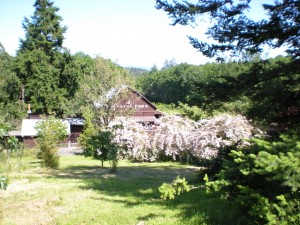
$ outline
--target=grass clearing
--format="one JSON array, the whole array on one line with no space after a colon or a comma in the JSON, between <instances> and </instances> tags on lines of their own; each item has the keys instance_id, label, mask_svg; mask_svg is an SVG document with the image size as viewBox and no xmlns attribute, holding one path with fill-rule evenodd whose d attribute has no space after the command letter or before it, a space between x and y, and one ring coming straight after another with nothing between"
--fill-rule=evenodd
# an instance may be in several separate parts
<instances>
[{"instance_id":1,"label":"grass clearing","mask_svg":"<svg viewBox=\"0 0 300 225\"><path fill-rule=\"evenodd\" d=\"M159 198L158 187L164 182L170 182L178 175L187 177L190 182L196 182L193 173L197 168L171 162L149 163L133 163L126 161L120 161L117 173L110 173L110 168L107 162L104 169L100 167L100 161L95 160L81 156L66 156L60 158L61 166L56 170L42 168L38 160L27 158L23 163L27 169L21 172L11 172L10 177L10 183L6 191L0 191L0 224L10 225L17 224L27 225L32 224L99 224L103 225L120 224L203 224L211 225L220 224L237 224L236 206L231 203L222 201L216 196L208 195L202 190L197 190L184 194L173 200L165 201Z\"/></svg>"}]
</instances>

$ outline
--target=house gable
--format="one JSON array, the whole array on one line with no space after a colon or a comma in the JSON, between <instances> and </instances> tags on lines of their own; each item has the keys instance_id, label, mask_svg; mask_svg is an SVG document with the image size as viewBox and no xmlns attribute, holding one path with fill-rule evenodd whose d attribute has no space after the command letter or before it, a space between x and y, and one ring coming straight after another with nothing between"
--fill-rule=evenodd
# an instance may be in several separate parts
<instances>
[{"instance_id":1,"label":"house gable","mask_svg":"<svg viewBox=\"0 0 300 225\"><path fill-rule=\"evenodd\" d=\"M155 122L162 114L161 112L157 111L157 108L145 97L136 91L131 89L132 88L128 88L128 92L125 92L126 94L118 104L116 104L116 108L120 111L129 109L129 116L133 117L134 118L139 122Z\"/></svg>"}]
</instances>

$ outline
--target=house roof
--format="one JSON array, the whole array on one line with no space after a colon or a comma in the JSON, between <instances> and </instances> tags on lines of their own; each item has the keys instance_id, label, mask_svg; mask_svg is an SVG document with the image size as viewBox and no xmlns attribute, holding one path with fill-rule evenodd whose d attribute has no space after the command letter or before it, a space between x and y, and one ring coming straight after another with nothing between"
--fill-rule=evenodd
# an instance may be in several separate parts
<instances>
[{"instance_id":1,"label":"house roof","mask_svg":"<svg viewBox=\"0 0 300 225\"><path fill-rule=\"evenodd\" d=\"M155 110L157 110L157 107L150 102L146 97L134 90L130 88L128 88L128 89L138 96L140 97L149 105Z\"/></svg>"},{"instance_id":2,"label":"house roof","mask_svg":"<svg viewBox=\"0 0 300 225\"><path fill-rule=\"evenodd\" d=\"M23 119L22 122L21 132L21 136L37 136L37 130L35 128L38 122L42 121L44 119ZM67 125L67 134L70 134L70 124L69 122L65 120L61 120L63 124Z\"/></svg>"}]
</instances>

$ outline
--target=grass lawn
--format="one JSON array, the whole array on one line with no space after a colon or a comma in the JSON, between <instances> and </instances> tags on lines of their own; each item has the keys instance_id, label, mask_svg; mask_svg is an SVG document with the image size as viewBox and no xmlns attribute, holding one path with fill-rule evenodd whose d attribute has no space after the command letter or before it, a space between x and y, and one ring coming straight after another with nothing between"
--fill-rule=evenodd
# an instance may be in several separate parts
<instances>
[{"instance_id":1,"label":"grass lawn","mask_svg":"<svg viewBox=\"0 0 300 225\"><path fill-rule=\"evenodd\" d=\"M204 190L195 190L182 195L174 200L162 200L159 195L158 188L163 182L170 182L178 175L187 177L190 182L196 182L193 173L197 168L169 162L151 163L133 163L125 161L119 162L118 173L110 173L109 163L105 164L105 168L100 168L100 161L78 156L65 156L60 159L61 164L59 169L53 170L40 167L39 160L26 158L23 164L27 168L21 172L11 172L10 181L7 191L0 191L0 224L11 225L16 224L20 225L45 224L57 224L84 225L99 224L103 225L128 224L134 225L139 224L205 224L209 225L222 224L237 224L236 207L231 203L222 201L216 196L205 194Z\"/></svg>"}]
</instances>

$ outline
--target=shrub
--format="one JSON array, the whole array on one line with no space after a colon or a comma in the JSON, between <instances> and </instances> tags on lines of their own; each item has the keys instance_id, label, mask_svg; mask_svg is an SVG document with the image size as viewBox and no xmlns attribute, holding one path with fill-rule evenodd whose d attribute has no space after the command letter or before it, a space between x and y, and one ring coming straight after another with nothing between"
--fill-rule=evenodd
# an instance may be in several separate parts
<instances>
[{"instance_id":1,"label":"shrub","mask_svg":"<svg viewBox=\"0 0 300 225\"><path fill-rule=\"evenodd\" d=\"M223 192L225 197L236 199L256 222L260 224L300 224L300 143L298 135L281 135L281 141L275 142L270 142L258 139L251 140L252 145L247 147L240 148L231 151L229 159L223 162L222 168L215 177L216 181L209 181L206 176L206 186L208 190L218 190Z\"/></svg>"},{"instance_id":2,"label":"shrub","mask_svg":"<svg viewBox=\"0 0 300 225\"><path fill-rule=\"evenodd\" d=\"M118 144L113 141L114 137L114 134L109 130L102 130L104 131L100 131L90 139L91 146L93 146L93 158L101 160L102 164L102 168L103 166L103 162L107 160L111 161L113 170L116 170L118 149L119 148Z\"/></svg>"},{"instance_id":3,"label":"shrub","mask_svg":"<svg viewBox=\"0 0 300 225\"><path fill-rule=\"evenodd\" d=\"M208 113L203 110L200 108L196 106L190 106L186 104L179 102L179 107L184 114L189 118L195 121L199 121L201 119L207 118L209 117Z\"/></svg>"},{"instance_id":4,"label":"shrub","mask_svg":"<svg viewBox=\"0 0 300 225\"><path fill-rule=\"evenodd\" d=\"M37 142L39 150L39 155L42 160L44 166L52 168L56 168L59 166L59 162L58 149L59 142L65 139L67 134L66 127L61 121L56 119L53 117L49 117L49 118L42 120L36 125L37 135Z\"/></svg>"},{"instance_id":5,"label":"shrub","mask_svg":"<svg viewBox=\"0 0 300 225\"><path fill-rule=\"evenodd\" d=\"M196 157L200 159L211 159L216 158L220 150L232 145L236 144L244 139L251 138L255 130L253 126L249 122L246 118L240 115L236 115L222 114L223 115L218 115L208 119L203 119L197 122L198 128L190 135L191 144L190 148L192 154Z\"/></svg>"},{"instance_id":6,"label":"shrub","mask_svg":"<svg viewBox=\"0 0 300 225\"><path fill-rule=\"evenodd\" d=\"M83 153L85 157L92 156L93 156L93 150L94 152L93 144L92 140L93 140L92 136L96 135L97 131L96 127L92 120L92 115L90 111L88 110L87 109L84 113L85 123L83 133L80 135L78 140L80 144L83 149Z\"/></svg>"},{"instance_id":7,"label":"shrub","mask_svg":"<svg viewBox=\"0 0 300 225\"><path fill-rule=\"evenodd\" d=\"M164 156L171 157L175 160L179 157L180 158L186 155L190 147L190 137L195 127L194 122L188 119L178 116L170 115L161 117L159 121L159 126L155 132L152 141L152 148L159 152L161 152Z\"/></svg>"},{"instance_id":8,"label":"shrub","mask_svg":"<svg viewBox=\"0 0 300 225\"><path fill-rule=\"evenodd\" d=\"M122 146L119 153L118 157L123 158L127 158L140 161L155 161L158 156L158 152L154 149L152 149L151 142L151 135L146 131L144 126L133 119L133 118L119 117L110 125L114 127L115 139L114 137L115 142Z\"/></svg>"}]
</instances>

